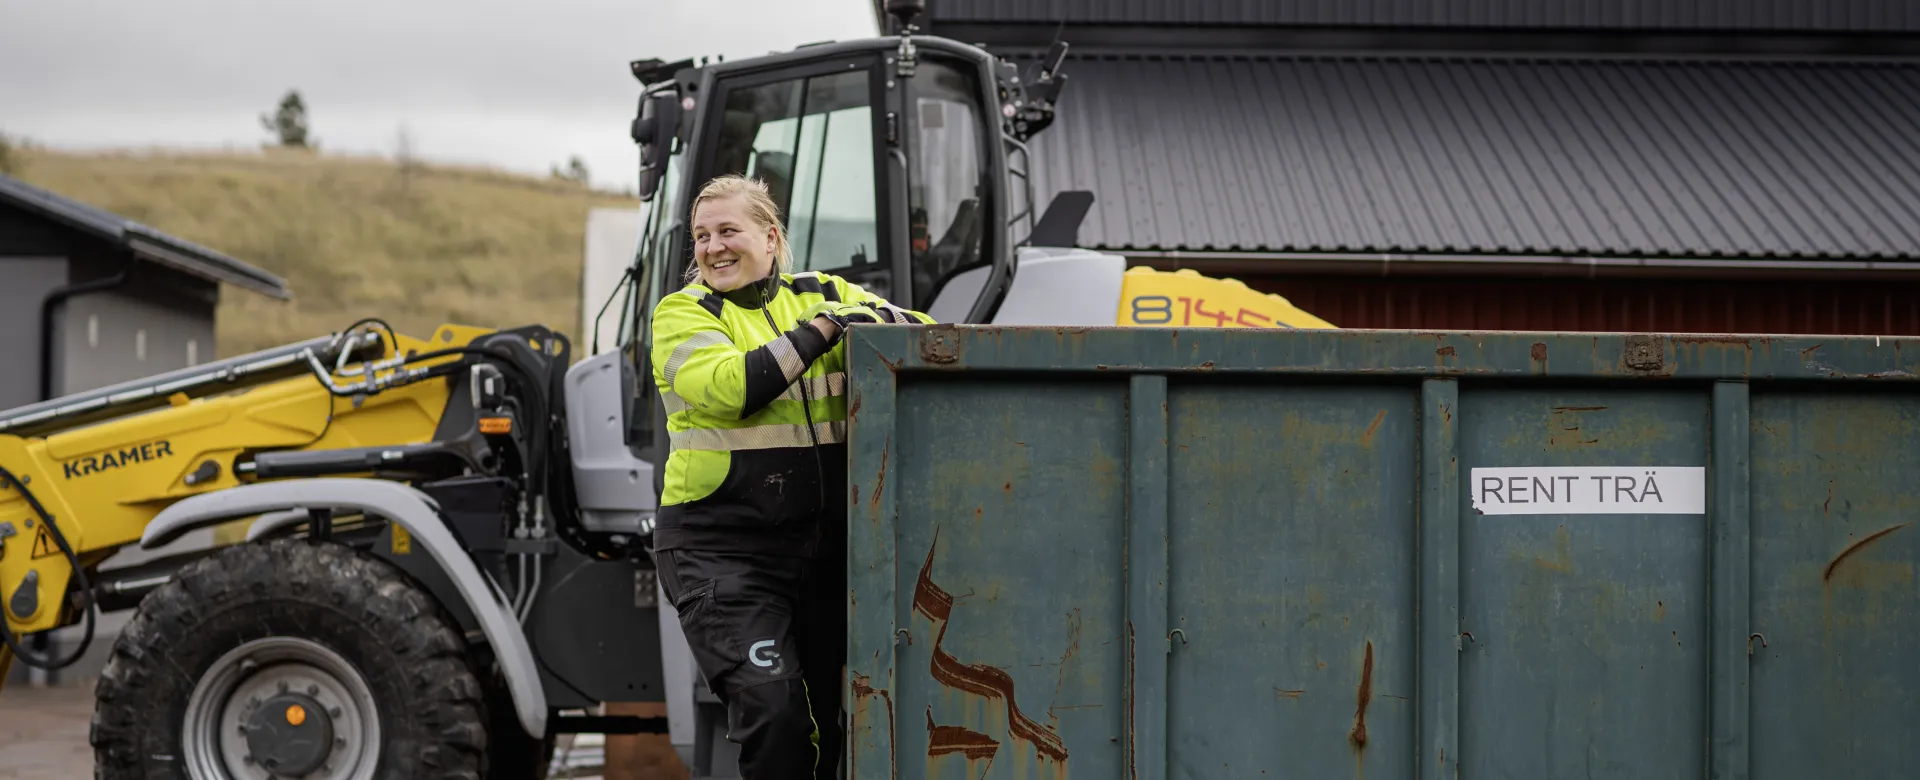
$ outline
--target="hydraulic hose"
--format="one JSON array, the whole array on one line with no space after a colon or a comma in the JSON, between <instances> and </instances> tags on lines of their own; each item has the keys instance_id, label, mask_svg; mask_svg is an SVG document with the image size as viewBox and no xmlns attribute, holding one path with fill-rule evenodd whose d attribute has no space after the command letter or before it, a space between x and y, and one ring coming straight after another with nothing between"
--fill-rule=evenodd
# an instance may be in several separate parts
<instances>
[{"instance_id":1,"label":"hydraulic hose","mask_svg":"<svg viewBox=\"0 0 1920 780\"><path fill-rule=\"evenodd\" d=\"M94 639L97 604L92 585L72 548L51 516L26 485L4 466L0 466L0 484L8 485L19 491L37 515L40 521L68 561L79 590L85 597L84 621L85 625L82 639L71 655L56 662L34 656L26 652L8 626L4 616L0 616L0 637L15 656L27 665L51 671L71 666L83 657Z\"/></svg>"}]
</instances>

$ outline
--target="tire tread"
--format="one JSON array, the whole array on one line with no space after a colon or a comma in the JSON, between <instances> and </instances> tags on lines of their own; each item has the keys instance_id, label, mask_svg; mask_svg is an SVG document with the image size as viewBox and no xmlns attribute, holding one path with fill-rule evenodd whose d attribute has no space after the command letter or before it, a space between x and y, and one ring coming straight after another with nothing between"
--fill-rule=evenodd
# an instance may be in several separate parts
<instances>
[{"instance_id":1,"label":"tire tread","mask_svg":"<svg viewBox=\"0 0 1920 780\"><path fill-rule=\"evenodd\" d=\"M189 565L145 598L116 641L96 687L96 709L90 725L90 741L96 753L96 779L185 778L184 764L152 757L178 754L179 715L197 674L229 647L215 646L202 627L241 609L265 621L317 610L330 611L352 624L357 637L314 636L358 664L369 654L379 657L379 667L361 670L382 711L382 778L426 777L480 780L485 762L489 713L462 637L443 608L396 566L337 544L286 538L232 546ZM153 729L155 709L173 715L165 729Z\"/></svg>"}]
</instances>

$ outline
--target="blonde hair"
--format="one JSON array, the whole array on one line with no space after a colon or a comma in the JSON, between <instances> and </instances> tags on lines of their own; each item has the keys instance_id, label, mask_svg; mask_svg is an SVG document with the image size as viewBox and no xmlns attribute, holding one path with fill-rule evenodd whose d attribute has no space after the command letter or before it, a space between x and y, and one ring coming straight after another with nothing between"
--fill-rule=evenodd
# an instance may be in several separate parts
<instances>
[{"instance_id":1,"label":"blonde hair","mask_svg":"<svg viewBox=\"0 0 1920 780\"><path fill-rule=\"evenodd\" d=\"M772 227L775 232L774 273L787 273L792 266L792 254L785 228L779 217L779 211L766 184L762 181L735 174L728 174L714 178L704 185L689 207L689 221L694 220L701 205L709 201L738 197L744 200L748 217L761 228ZM697 261L689 263L685 276L686 283L691 284L700 281L700 266Z\"/></svg>"}]
</instances>

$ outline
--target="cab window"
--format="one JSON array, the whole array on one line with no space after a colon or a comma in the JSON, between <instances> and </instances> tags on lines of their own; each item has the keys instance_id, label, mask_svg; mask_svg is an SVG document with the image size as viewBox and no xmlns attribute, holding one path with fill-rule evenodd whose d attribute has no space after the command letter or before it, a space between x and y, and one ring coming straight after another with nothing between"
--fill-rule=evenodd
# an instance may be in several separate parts
<instances>
[{"instance_id":1,"label":"cab window","mask_svg":"<svg viewBox=\"0 0 1920 780\"><path fill-rule=\"evenodd\" d=\"M740 173L764 181L782 211L794 257L794 270L841 271L879 264L870 74L863 69L734 88L726 93L723 125L719 133L713 174Z\"/></svg>"}]
</instances>

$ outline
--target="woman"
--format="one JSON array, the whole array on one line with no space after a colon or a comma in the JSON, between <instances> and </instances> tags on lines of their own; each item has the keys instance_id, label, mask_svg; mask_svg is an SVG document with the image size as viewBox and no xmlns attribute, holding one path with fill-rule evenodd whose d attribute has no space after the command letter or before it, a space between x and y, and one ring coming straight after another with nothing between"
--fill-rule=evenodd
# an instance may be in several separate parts
<instances>
[{"instance_id":1,"label":"woman","mask_svg":"<svg viewBox=\"0 0 1920 780\"><path fill-rule=\"evenodd\" d=\"M841 335L847 322L931 323L925 314L902 310L835 275L790 272L791 255L776 207L762 182L725 175L706 184L691 207L695 280L661 300L653 313L653 377L665 405L671 447L654 537L656 564L703 676L728 709L728 738L741 745L740 767L744 779L833 777L839 758L840 673L845 653L846 377Z\"/></svg>"}]
</instances>

